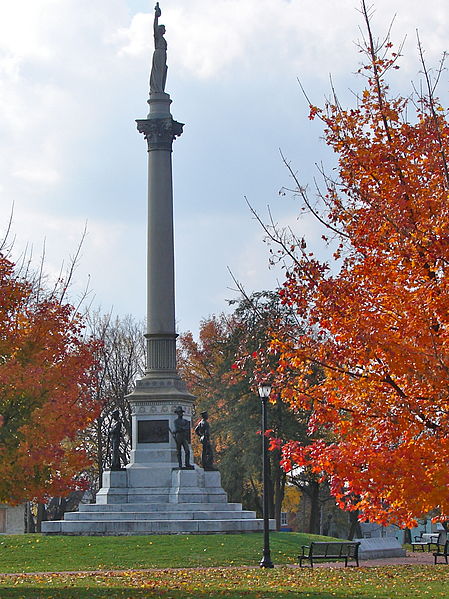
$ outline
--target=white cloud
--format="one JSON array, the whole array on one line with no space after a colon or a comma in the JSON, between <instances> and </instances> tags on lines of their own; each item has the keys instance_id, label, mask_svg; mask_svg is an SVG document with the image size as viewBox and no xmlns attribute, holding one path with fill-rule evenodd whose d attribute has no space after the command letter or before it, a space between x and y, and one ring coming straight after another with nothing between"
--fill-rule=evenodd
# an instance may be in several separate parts
<instances>
[{"instance_id":1,"label":"white cloud","mask_svg":"<svg viewBox=\"0 0 449 599\"><path fill-rule=\"evenodd\" d=\"M152 18L151 14L137 13L132 19L129 28L121 28L115 32L111 39L119 45L118 56L126 55L139 56L145 54L150 55L150 51L153 45L152 32Z\"/></svg>"},{"instance_id":2,"label":"white cloud","mask_svg":"<svg viewBox=\"0 0 449 599\"><path fill-rule=\"evenodd\" d=\"M56 170L49 168L39 168L35 163L32 167L28 168L21 168L13 171L12 175L17 178L22 179L31 183L35 183L49 185L55 184L61 180L60 174Z\"/></svg>"},{"instance_id":3,"label":"white cloud","mask_svg":"<svg viewBox=\"0 0 449 599\"><path fill-rule=\"evenodd\" d=\"M45 23L50 19L58 0L39 0L34 2L29 0L17 0L13 2L2 0L1 7L0 32L0 50L5 54L7 59L13 57L18 61L23 60L28 57L33 57L37 59L47 59L51 54L48 44L48 38L44 38Z\"/></svg>"},{"instance_id":4,"label":"white cloud","mask_svg":"<svg viewBox=\"0 0 449 599\"><path fill-rule=\"evenodd\" d=\"M49 202L48 192L61 183L58 206L63 208L69 197L61 185L72 177L72 169L93 149L85 145L90 133L101 119L101 111L106 115L111 105L112 90L121 84L117 73L122 65L117 63L116 48L110 39L127 15L125 0L97 0L93 3L86 0L18 0L12 3L3 1L1 6L0 33L0 102L2 109L0 116L0 179L3 185L2 195L5 202Z\"/></svg>"},{"instance_id":5,"label":"white cloud","mask_svg":"<svg viewBox=\"0 0 449 599\"><path fill-rule=\"evenodd\" d=\"M140 252L144 260L144 227L139 226L134 228L119 222L95 220L87 222L71 217L57 217L47 212L24 210L24 206L15 206L13 214L12 233L9 241L13 242L12 257L18 263L25 257L32 258L32 263L36 269L44 253L44 269L48 286L52 286L71 265L78 248L81 244L80 254L71 288L71 296L75 304L88 286L91 299L95 305L102 304L107 312L113 305L119 313L133 312L140 318L144 313L144 269L141 274L141 284L135 280L135 273L129 266L133 261L133 257ZM127 297L131 288L133 292L139 290L141 297L134 303ZM4 213L0 226L2 230L6 229L8 215ZM20 230L20 235L13 236ZM84 229L86 233L83 241Z\"/></svg>"}]
</instances>

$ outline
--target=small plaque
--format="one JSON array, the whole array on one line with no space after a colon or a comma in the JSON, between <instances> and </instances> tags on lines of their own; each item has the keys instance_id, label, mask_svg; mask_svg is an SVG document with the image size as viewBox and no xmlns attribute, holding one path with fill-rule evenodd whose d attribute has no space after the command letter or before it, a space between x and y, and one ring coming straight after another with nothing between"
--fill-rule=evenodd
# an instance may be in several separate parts
<instances>
[{"instance_id":1,"label":"small plaque","mask_svg":"<svg viewBox=\"0 0 449 599\"><path fill-rule=\"evenodd\" d=\"M169 443L169 420L138 420L138 443Z\"/></svg>"}]
</instances>

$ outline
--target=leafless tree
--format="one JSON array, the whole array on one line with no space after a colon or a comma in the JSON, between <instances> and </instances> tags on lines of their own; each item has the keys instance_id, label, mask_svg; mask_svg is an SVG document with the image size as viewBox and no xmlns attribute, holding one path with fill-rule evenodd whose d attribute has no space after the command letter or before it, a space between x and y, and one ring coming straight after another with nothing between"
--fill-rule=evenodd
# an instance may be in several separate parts
<instances>
[{"instance_id":1,"label":"leafless tree","mask_svg":"<svg viewBox=\"0 0 449 599\"><path fill-rule=\"evenodd\" d=\"M92 477L93 488L101 486L102 471L110 466L109 434L112 413L118 409L123 429L123 440L120 452L121 461L125 465L129 460L129 454L131 446L131 421L130 408L127 396L132 392L136 379L143 374L145 363L144 322L136 322L131 316L112 318L97 311L88 314L89 331L92 336L102 342L99 351L100 370L98 369L96 391L98 400L103 406L102 412L90 431L86 442L95 453L96 471Z\"/></svg>"}]
</instances>

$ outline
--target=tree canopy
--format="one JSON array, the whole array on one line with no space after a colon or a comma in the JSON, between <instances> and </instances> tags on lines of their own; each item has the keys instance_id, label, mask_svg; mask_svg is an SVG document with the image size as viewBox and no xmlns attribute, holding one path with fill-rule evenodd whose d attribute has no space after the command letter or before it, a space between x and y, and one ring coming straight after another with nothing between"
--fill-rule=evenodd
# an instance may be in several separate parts
<instances>
[{"instance_id":1,"label":"tree canopy","mask_svg":"<svg viewBox=\"0 0 449 599\"><path fill-rule=\"evenodd\" d=\"M202 322L197 342L190 332L181 336L178 363L181 375L197 398L196 411L208 410L217 460L223 480L223 485L231 501L243 502L246 508L261 511L261 456L262 444L260 435L261 421L261 405L257 393L257 381L260 371L266 368L266 360L262 353L259 361L255 359L270 340L269 331L281 323L287 328L291 310L281 304L278 294L274 292L258 292L247 298L241 298L234 302L234 312L230 315L214 316ZM294 438L305 437L305 426L301 417L292 415L280 400L269 407L269 427L278 434ZM271 476L269 481L271 510L279 522L285 483L285 474L279 467L280 456L273 453L271 457Z\"/></svg>"},{"instance_id":2,"label":"tree canopy","mask_svg":"<svg viewBox=\"0 0 449 599\"><path fill-rule=\"evenodd\" d=\"M89 462L86 453L77 441L78 435L97 415L99 406L92 391L93 377L96 365L94 357L95 343L83 338L83 323L73 307L50 294L45 295L17 274L12 263L0 254L0 502L19 503L33 498L41 500L50 495L66 495L69 490L84 485L78 475Z\"/></svg>"},{"instance_id":3,"label":"tree canopy","mask_svg":"<svg viewBox=\"0 0 449 599\"><path fill-rule=\"evenodd\" d=\"M448 113L435 96L435 85L423 61L424 90L403 98L390 92L388 78L398 67L399 54L388 39L382 43L374 42L368 12L362 1L367 33L363 49L367 62L358 72L366 78L366 85L354 108L343 109L335 95L323 109L310 105L310 118L323 122L325 141L339 159L335 177L327 177L319 209L298 184L298 191L309 208L327 228L326 236L337 242L333 265L319 260L307 249L307 240L292 238L275 231L271 233L288 263L288 273L281 294L283 303L293 307L302 325L302 333L294 338L275 332L270 349L278 353L279 362L274 372L281 397L295 409L312 410L308 433L326 428L329 437L315 439L312 443L288 442L283 447L283 465L288 469L298 466L311 467L318 475L329 477L332 492L342 507L359 511L361 519L412 526L419 515L438 507L442 519L449 518L449 380L448 373L449 313L449 174L448 170L449 134ZM311 383L310 372L318 366L324 375Z\"/></svg>"}]
</instances>

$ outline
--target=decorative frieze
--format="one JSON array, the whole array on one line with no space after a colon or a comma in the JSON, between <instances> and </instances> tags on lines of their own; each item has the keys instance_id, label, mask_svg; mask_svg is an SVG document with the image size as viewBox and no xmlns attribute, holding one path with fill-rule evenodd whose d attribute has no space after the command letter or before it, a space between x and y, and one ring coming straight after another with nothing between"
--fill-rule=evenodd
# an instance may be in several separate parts
<instances>
[{"instance_id":1,"label":"decorative frieze","mask_svg":"<svg viewBox=\"0 0 449 599\"><path fill-rule=\"evenodd\" d=\"M174 376L166 378L151 378L149 377L137 380L136 383L136 392L148 391L149 392L161 390L166 390L169 388L171 388L182 393L186 393L186 385L184 381L177 376Z\"/></svg>"},{"instance_id":2,"label":"decorative frieze","mask_svg":"<svg viewBox=\"0 0 449 599\"><path fill-rule=\"evenodd\" d=\"M173 415L174 417L176 406L177 408L180 404L184 410L186 415L193 416L195 412L193 404L182 403L171 401L138 401L134 400L130 402L131 414L132 416L143 415Z\"/></svg>"}]
</instances>

